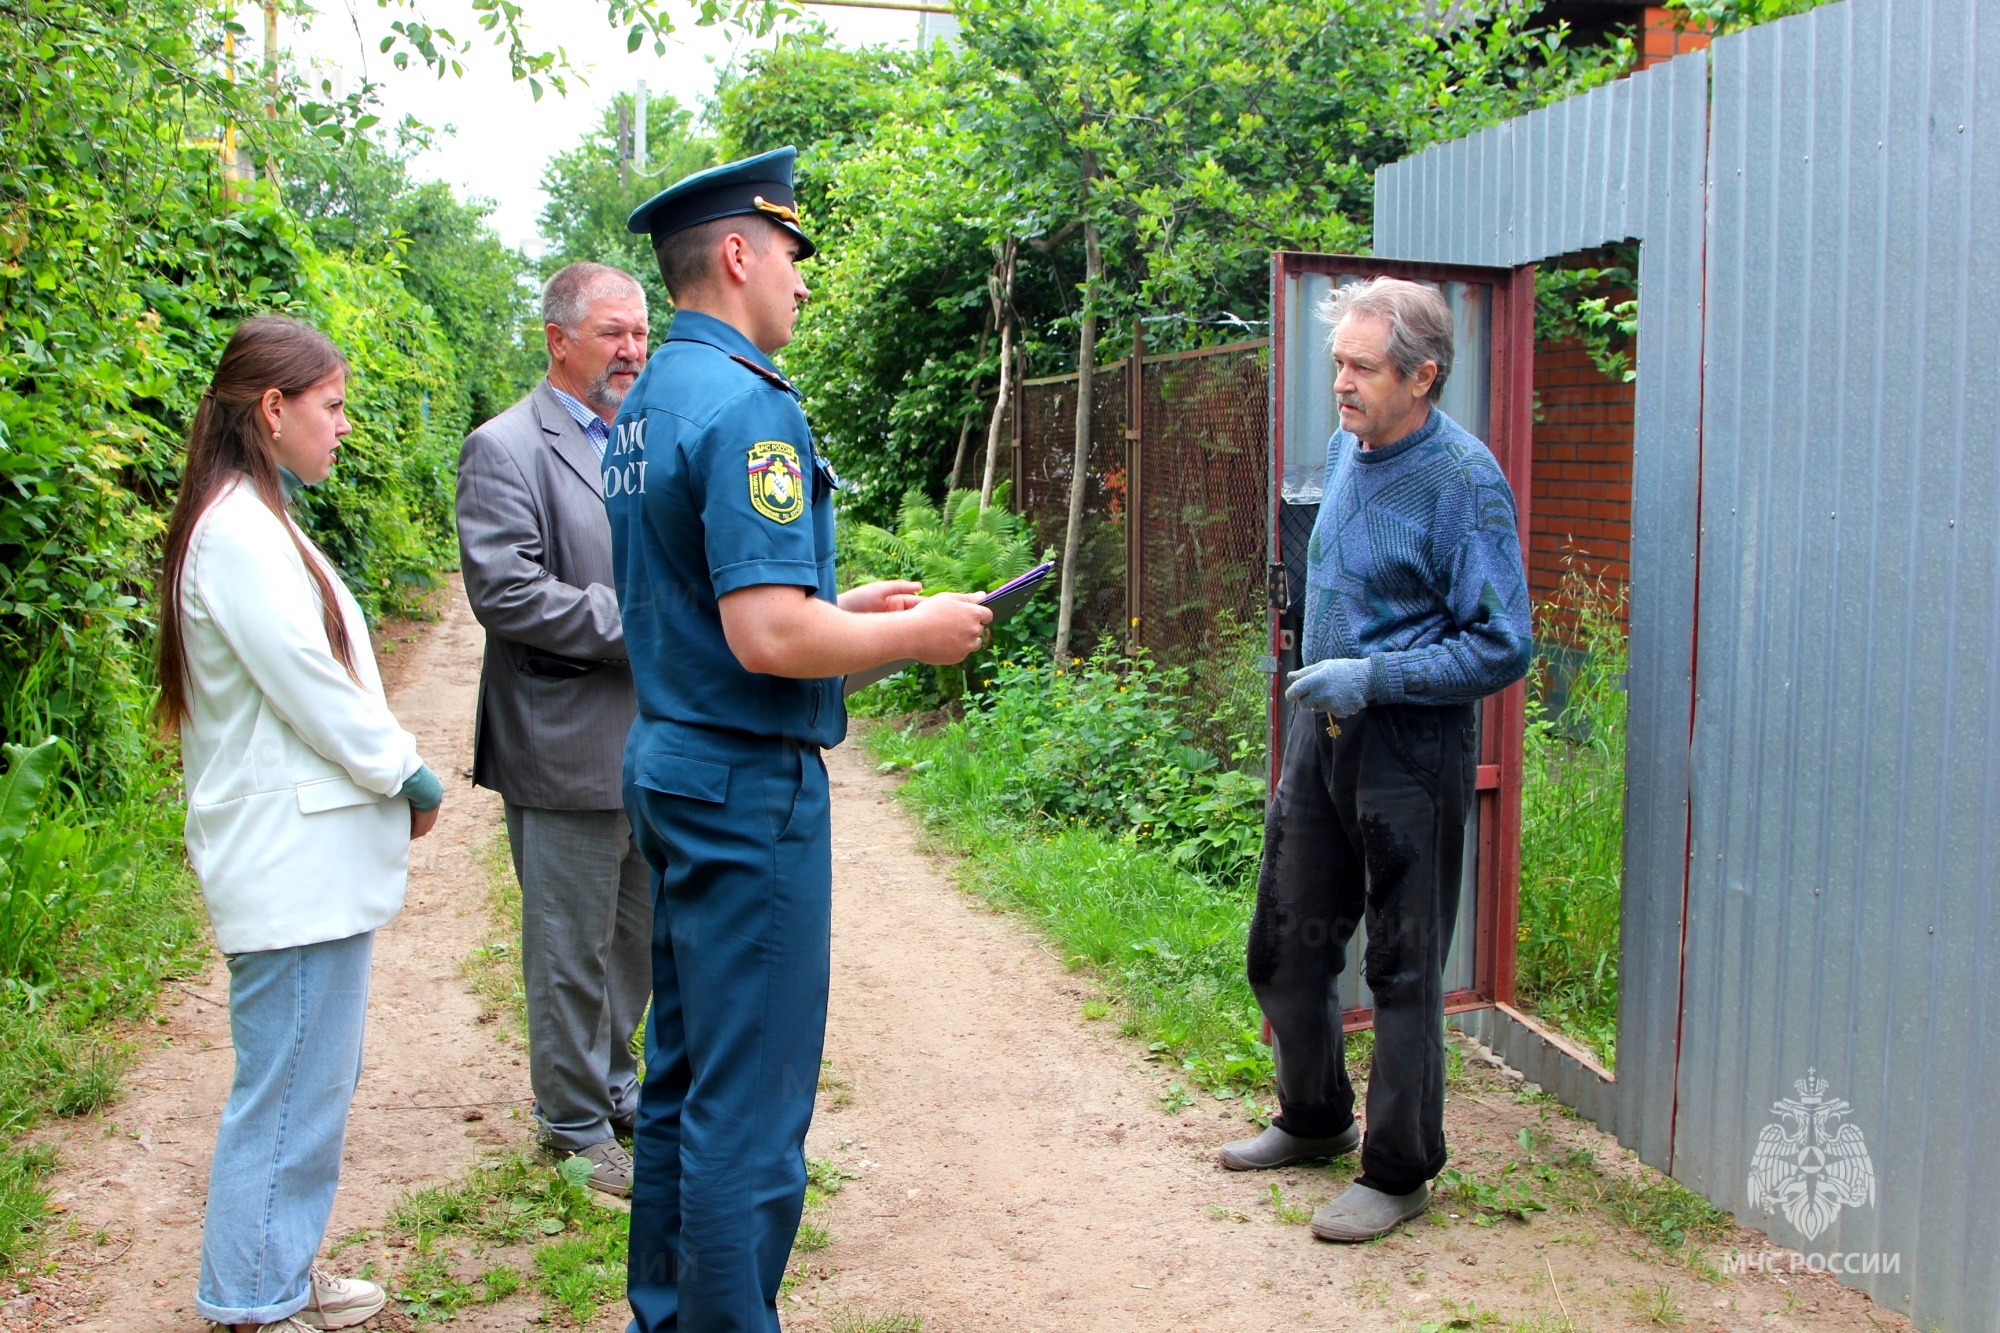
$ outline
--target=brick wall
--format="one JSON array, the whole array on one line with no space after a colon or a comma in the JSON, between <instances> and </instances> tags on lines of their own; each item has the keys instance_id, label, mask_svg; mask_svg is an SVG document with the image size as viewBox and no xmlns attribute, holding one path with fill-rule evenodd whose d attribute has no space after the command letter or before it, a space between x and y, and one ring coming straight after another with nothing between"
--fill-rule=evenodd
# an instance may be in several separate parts
<instances>
[{"instance_id":1,"label":"brick wall","mask_svg":"<svg viewBox=\"0 0 2000 1333\"><path fill-rule=\"evenodd\" d=\"M1581 345L1573 341L1536 346L1534 369L1537 415L1532 438L1532 488L1528 555L1531 592L1536 606L1553 600L1564 574L1566 554L1579 573L1620 586L1629 581L1634 405L1634 385L1610 380L1599 372Z\"/></svg>"},{"instance_id":2,"label":"brick wall","mask_svg":"<svg viewBox=\"0 0 2000 1333\"><path fill-rule=\"evenodd\" d=\"M1712 39L1705 27L1688 23L1686 16L1655 4L1644 9L1640 24L1637 68L1642 70L1671 59L1678 55L1707 47Z\"/></svg>"}]
</instances>

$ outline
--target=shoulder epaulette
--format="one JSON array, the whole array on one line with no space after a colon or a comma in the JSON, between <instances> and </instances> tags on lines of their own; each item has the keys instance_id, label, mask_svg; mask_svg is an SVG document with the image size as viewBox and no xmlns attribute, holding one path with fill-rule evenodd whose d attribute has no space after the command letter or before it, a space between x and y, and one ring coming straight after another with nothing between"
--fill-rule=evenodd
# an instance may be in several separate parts
<instances>
[{"instance_id":1,"label":"shoulder epaulette","mask_svg":"<svg viewBox=\"0 0 2000 1333\"><path fill-rule=\"evenodd\" d=\"M797 391L786 379L774 371L740 354L729 353L730 359L744 366L786 392L796 395Z\"/></svg>"}]
</instances>

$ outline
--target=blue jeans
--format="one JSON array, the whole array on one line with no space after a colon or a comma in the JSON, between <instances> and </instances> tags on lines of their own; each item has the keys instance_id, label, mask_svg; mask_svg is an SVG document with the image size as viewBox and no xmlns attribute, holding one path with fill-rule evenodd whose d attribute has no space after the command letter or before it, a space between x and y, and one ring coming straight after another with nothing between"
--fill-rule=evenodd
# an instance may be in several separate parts
<instances>
[{"instance_id":1,"label":"blue jeans","mask_svg":"<svg viewBox=\"0 0 2000 1333\"><path fill-rule=\"evenodd\" d=\"M211 1169L196 1307L202 1317L221 1323L274 1323L295 1314L309 1301L309 1270L321 1243L335 1196L349 1111L360 1073L373 941L372 930L343 940L229 956L231 1029L235 1052L234 1082L222 1115Z\"/></svg>"}]
</instances>

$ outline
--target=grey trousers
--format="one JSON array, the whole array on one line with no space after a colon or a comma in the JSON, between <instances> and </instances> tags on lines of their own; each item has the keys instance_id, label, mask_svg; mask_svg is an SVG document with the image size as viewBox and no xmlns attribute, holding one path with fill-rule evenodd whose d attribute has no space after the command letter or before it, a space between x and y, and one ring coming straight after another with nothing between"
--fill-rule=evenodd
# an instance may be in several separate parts
<instances>
[{"instance_id":1,"label":"grey trousers","mask_svg":"<svg viewBox=\"0 0 2000 1333\"><path fill-rule=\"evenodd\" d=\"M551 810L505 803L505 816L513 862L522 892L522 957L529 1030L530 1077L537 1117L550 1143L575 1151L614 1136L610 1120L635 1114L638 1096L636 1058L629 1047L650 993L652 898L650 874L622 811Z\"/></svg>"}]
</instances>

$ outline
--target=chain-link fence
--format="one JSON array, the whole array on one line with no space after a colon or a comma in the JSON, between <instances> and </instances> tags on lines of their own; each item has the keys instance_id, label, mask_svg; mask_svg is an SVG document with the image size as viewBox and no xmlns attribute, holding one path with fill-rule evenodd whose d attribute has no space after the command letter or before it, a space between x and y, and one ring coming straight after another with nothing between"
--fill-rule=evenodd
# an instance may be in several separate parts
<instances>
[{"instance_id":1,"label":"chain-link fence","mask_svg":"<svg viewBox=\"0 0 2000 1333\"><path fill-rule=\"evenodd\" d=\"M1164 661L1194 664L1215 654L1218 626L1263 626L1268 598L1264 577L1269 538L1268 349L1260 344L1142 359L1132 466L1137 535L1131 546L1132 638Z\"/></svg>"},{"instance_id":2,"label":"chain-link fence","mask_svg":"<svg viewBox=\"0 0 2000 1333\"><path fill-rule=\"evenodd\" d=\"M1127 556L1129 503L1126 440L1128 363L1129 358L1098 369L1094 378L1090 459L1085 485L1072 644L1085 653L1105 634L1121 639L1127 619ZM1007 424L1012 445L1015 507L1034 523L1038 547L1061 554L1064 546L1076 436L1077 379L1070 376L1025 381L1016 397Z\"/></svg>"},{"instance_id":3,"label":"chain-link fence","mask_svg":"<svg viewBox=\"0 0 2000 1333\"><path fill-rule=\"evenodd\" d=\"M1262 629L1267 597L1263 573L1268 542L1268 345L1261 341L1139 358L1136 383L1132 356L1101 367L1095 374L1090 468L1085 490L1073 646L1084 652L1107 634L1126 647L1143 647L1163 662L1196 666L1215 652L1217 630L1227 625ZM1074 454L1077 381L1074 375L1025 381L1009 416L1016 506L1035 523L1039 544L1061 551L1068 514L1070 473Z\"/></svg>"}]
</instances>

